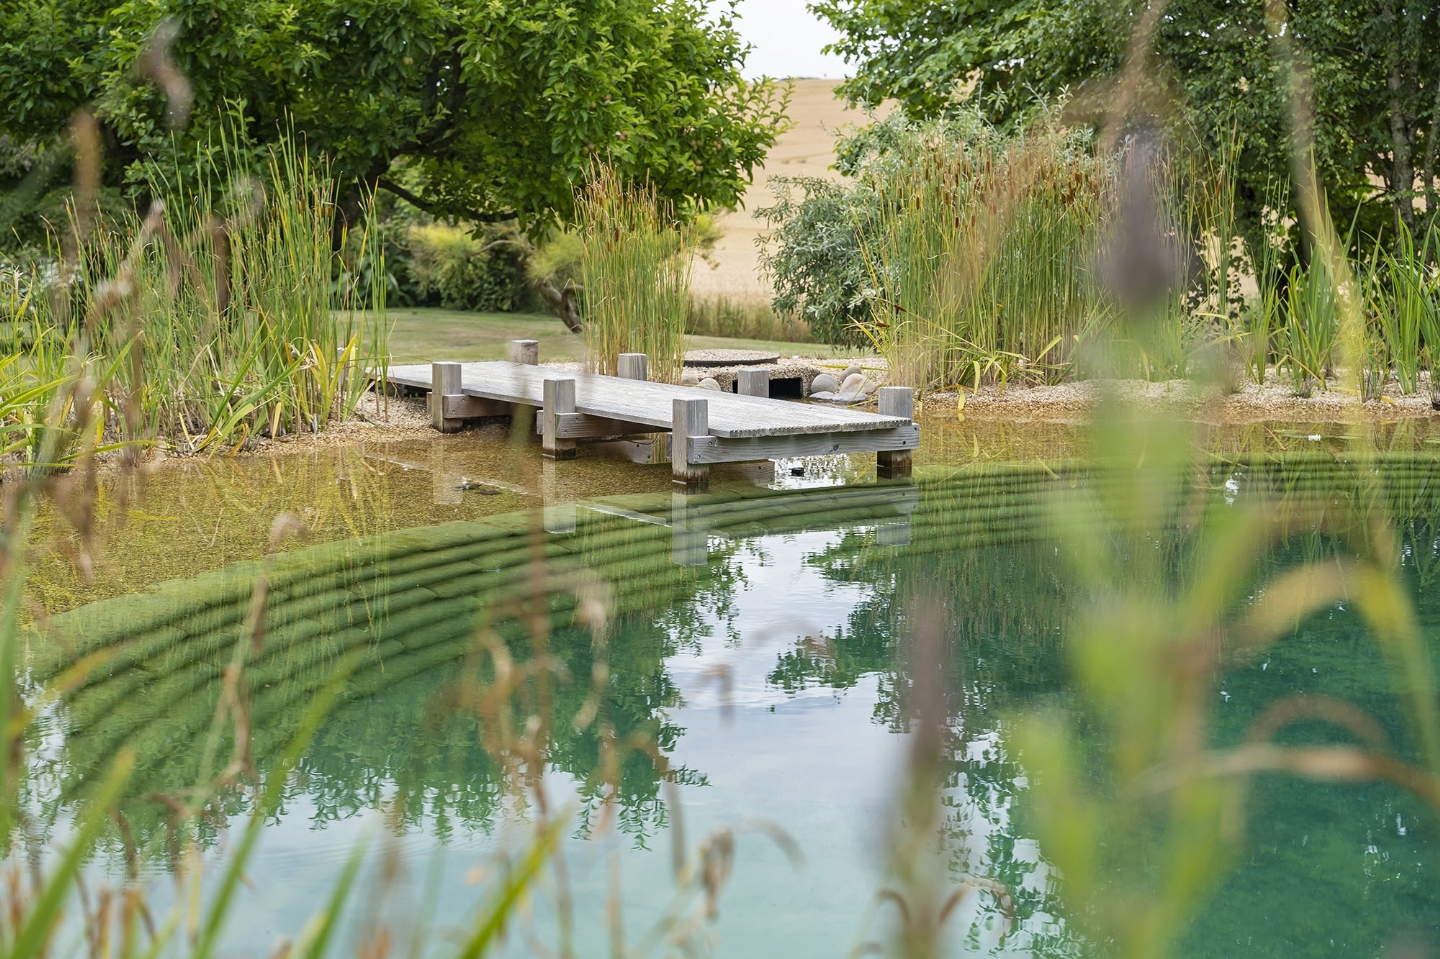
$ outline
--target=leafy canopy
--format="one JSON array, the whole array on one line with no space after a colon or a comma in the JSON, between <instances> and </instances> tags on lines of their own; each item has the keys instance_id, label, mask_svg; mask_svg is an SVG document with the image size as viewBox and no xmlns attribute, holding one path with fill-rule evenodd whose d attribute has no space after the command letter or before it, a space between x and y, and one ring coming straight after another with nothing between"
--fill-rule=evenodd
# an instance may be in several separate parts
<instances>
[{"instance_id":1,"label":"leafy canopy","mask_svg":"<svg viewBox=\"0 0 1440 959\"><path fill-rule=\"evenodd\" d=\"M817 0L811 8L842 34L832 48L855 67L842 89L849 98L870 106L894 97L912 117L937 117L961 104L981 103L996 122L1015 123L1041 98L1075 95L1073 103L1101 114L1111 101L1106 81L1118 73L1145 0ZM1399 219L1414 220L1413 199L1424 196L1426 210L1436 210L1434 175L1440 123L1440 23L1433 6L1397 0L1289 0L1287 28L1301 57L1299 71L1312 89L1315 159L1338 222L1360 215L1360 234L1374 235ZM1217 157L1237 130L1241 143L1236 173L1242 224L1254 225L1270 179L1288 179L1294 134L1290 105L1294 70L1274 42L1264 0L1174 0L1163 7L1147 73L1150 110Z\"/></svg>"},{"instance_id":2,"label":"leafy canopy","mask_svg":"<svg viewBox=\"0 0 1440 959\"><path fill-rule=\"evenodd\" d=\"M67 121L79 109L92 105L103 127L111 186L141 181L144 160L185 163L216 146L232 122L257 146L273 142L288 125L328 158L344 183L387 186L436 215L539 224L571 217L574 188L594 159L606 160L684 208L733 204L783 126L786 90L771 81L746 82L740 72L747 50L734 28L730 6L714 14L702 0L12 0L0 5L0 135L15 143L59 144ZM165 94L140 69L149 38L167 27L176 31L168 56L194 93L189 126L174 130Z\"/></svg>"}]
</instances>

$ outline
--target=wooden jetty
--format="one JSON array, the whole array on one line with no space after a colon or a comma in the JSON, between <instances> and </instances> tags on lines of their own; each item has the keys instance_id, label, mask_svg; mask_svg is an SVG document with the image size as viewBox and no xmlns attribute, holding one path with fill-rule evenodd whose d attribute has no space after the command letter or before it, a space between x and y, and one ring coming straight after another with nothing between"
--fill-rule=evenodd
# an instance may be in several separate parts
<instances>
[{"instance_id":1,"label":"wooden jetty","mask_svg":"<svg viewBox=\"0 0 1440 959\"><path fill-rule=\"evenodd\" d=\"M458 430L466 418L513 415L519 407L537 410L544 455L558 460L574 457L578 440L667 433L673 479L681 486L705 486L709 464L874 451L883 477L909 476L912 452L919 444L919 428L913 421L913 399L909 388L888 387L879 389L879 413L771 399L768 394L768 373L763 367L741 371L735 394L648 382L644 353L620 356L620 377L539 367L535 341L512 342L512 361L463 363L449 362L388 367L385 375L391 384L429 392L433 426L444 432Z\"/></svg>"}]
</instances>

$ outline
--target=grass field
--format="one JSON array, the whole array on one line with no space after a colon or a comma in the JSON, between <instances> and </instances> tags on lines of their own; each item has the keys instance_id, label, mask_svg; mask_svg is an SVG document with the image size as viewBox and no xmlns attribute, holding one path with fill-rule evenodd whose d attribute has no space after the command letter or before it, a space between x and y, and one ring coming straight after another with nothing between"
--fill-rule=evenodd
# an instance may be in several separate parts
<instances>
[{"instance_id":1,"label":"grass field","mask_svg":"<svg viewBox=\"0 0 1440 959\"><path fill-rule=\"evenodd\" d=\"M538 340L541 360L577 360L583 358L584 338L568 332L557 317L541 314L472 313L432 308L387 310L387 316L393 325L389 340L390 352L394 362L421 362L440 359L463 361L507 359L509 341L516 339ZM687 336L686 349L708 349L721 348L771 350L783 355L828 358L838 355L833 348L820 344L694 336Z\"/></svg>"}]
</instances>

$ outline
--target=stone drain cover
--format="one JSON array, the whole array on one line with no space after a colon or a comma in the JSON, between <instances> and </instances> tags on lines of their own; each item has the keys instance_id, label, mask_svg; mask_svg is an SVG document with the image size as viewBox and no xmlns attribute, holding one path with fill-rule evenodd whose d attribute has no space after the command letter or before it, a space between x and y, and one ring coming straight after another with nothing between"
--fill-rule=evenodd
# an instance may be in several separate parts
<instances>
[{"instance_id":1,"label":"stone drain cover","mask_svg":"<svg viewBox=\"0 0 1440 959\"><path fill-rule=\"evenodd\" d=\"M753 350L707 349L687 351L684 355L683 363L684 367L701 368L769 365L776 364L779 359L779 353Z\"/></svg>"}]
</instances>

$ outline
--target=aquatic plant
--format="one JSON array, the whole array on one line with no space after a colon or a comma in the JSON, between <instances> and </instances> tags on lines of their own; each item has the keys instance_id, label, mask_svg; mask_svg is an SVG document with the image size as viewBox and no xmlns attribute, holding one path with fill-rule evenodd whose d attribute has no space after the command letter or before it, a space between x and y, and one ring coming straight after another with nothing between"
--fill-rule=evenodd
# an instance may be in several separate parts
<instances>
[{"instance_id":1,"label":"aquatic plant","mask_svg":"<svg viewBox=\"0 0 1440 959\"><path fill-rule=\"evenodd\" d=\"M1066 125L1056 111L1041 111L1039 118L1012 136L966 114L918 125L897 114L840 142L845 182L777 180L778 204L759 213L772 225L763 262L778 290L776 304L814 314L823 339L837 343L856 333L891 362L897 380L924 390L1006 383L1016 376L1049 382L1080 376L1138 376L1153 380L1206 377L1210 367L1233 365L1257 385L1274 369L1302 396L1328 388L1336 378L1339 299L1362 293L1372 320L1362 355L1372 368L1363 398L1375 399L1393 374L1404 393L1414 393L1433 338L1422 331L1436 308L1434 246L1401 229L1396 239L1345 237L1337 257L1316 259L1309 225L1296 217L1301 195L1284 180L1272 177L1263 199L1262 223L1250 225L1242 243L1234 181L1242 147L1233 128L1216 155L1204 154L1164 131L1133 134L1110 146ZM1157 266L1180 275L1162 303L1145 305L1146 323L1133 325L1134 304L1117 302L1106 270L1119 238L1142 230ZM1132 218L1122 183L1134 165L1151 184L1144 222ZM1355 292L1338 277L1356 277Z\"/></svg>"},{"instance_id":2,"label":"aquatic plant","mask_svg":"<svg viewBox=\"0 0 1440 959\"><path fill-rule=\"evenodd\" d=\"M146 217L93 224L77 204L56 243L62 265L60 277L45 290L28 289L14 308L25 316L26 339L8 359L10 375L53 385L56 359L73 354L84 367L87 386L105 399L96 427L107 444L156 443L183 451L239 448L253 435L317 430L348 415L370 382L364 371L380 365L385 349L383 262L372 212L366 204L357 223L344 222L323 160L312 160L289 139L257 161L242 143L226 140L210 155L209 180L182 183L158 165L150 171L155 201ZM0 428L33 439L42 422L61 429L70 421L51 417L44 390L6 390ZM13 439L4 448L20 462L37 466L34 442L19 447ZM77 455L74 443L56 448L62 462Z\"/></svg>"},{"instance_id":3,"label":"aquatic plant","mask_svg":"<svg viewBox=\"0 0 1440 959\"><path fill-rule=\"evenodd\" d=\"M615 375L619 353L646 353L652 380L677 382L683 360L685 324L690 305L690 278L694 254L670 204L660 199L652 185L623 183L619 173L607 164L596 164L576 200L577 231L581 242L580 274L587 361L593 371Z\"/></svg>"},{"instance_id":4,"label":"aquatic plant","mask_svg":"<svg viewBox=\"0 0 1440 959\"><path fill-rule=\"evenodd\" d=\"M876 349L888 359L894 381L925 390L990 379L1002 381L1023 369L1052 381L1063 377L1073 363L1078 340L1103 321L1104 308L1095 295L1090 270L1110 176L1103 161L1094 159L1081 135L1059 129L1040 130L1010 143L982 126L962 135L943 127L921 131L875 161L867 172L879 209L873 231L856 224L871 278L872 318L863 325Z\"/></svg>"}]
</instances>

